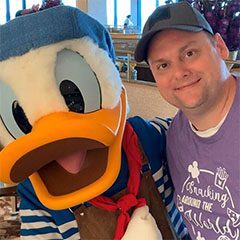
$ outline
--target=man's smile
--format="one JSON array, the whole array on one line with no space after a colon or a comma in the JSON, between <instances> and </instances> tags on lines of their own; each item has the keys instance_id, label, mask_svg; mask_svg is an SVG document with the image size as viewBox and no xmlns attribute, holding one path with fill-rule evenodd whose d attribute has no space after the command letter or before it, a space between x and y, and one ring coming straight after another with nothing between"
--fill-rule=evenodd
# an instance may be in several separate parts
<instances>
[{"instance_id":1,"label":"man's smile","mask_svg":"<svg viewBox=\"0 0 240 240\"><path fill-rule=\"evenodd\" d=\"M178 87L177 87L173 90L177 91L180 91L190 89L192 87L193 87L200 82L201 78L198 79L193 81L187 82Z\"/></svg>"}]
</instances>

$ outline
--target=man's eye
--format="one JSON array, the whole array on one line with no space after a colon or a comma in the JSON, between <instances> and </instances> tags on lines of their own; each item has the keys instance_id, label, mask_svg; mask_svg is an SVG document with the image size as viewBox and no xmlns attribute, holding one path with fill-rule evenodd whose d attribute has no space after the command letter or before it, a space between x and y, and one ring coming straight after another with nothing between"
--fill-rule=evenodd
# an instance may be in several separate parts
<instances>
[{"instance_id":1,"label":"man's eye","mask_svg":"<svg viewBox=\"0 0 240 240\"><path fill-rule=\"evenodd\" d=\"M161 64L160 64L156 67L161 70L162 70L166 68L167 68L168 64L167 63L163 63Z\"/></svg>"},{"instance_id":2,"label":"man's eye","mask_svg":"<svg viewBox=\"0 0 240 240\"><path fill-rule=\"evenodd\" d=\"M186 57L190 57L194 55L196 53L193 51L189 51L186 53Z\"/></svg>"}]
</instances>

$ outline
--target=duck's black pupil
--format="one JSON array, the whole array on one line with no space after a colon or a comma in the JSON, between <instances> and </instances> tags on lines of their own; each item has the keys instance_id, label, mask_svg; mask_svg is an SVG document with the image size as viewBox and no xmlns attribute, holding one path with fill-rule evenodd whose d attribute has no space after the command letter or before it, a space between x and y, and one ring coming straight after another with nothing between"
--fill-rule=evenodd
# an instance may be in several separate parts
<instances>
[{"instance_id":1,"label":"duck's black pupil","mask_svg":"<svg viewBox=\"0 0 240 240\"><path fill-rule=\"evenodd\" d=\"M29 122L22 108L18 103L17 101L14 101L12 105L12 112L15 120L18 126L21 130L22 132L26 134L30 132L31 132L32 127Z\"/></svg>"},{"instance_id":2,"label":"duck's black pupil","mask_svg":"<svg viewBox=\"0 0 240 240\"><path fill-rule=\"evenodd\" d=\"M64 98L65 102L69 109L71 111L79 113L84 113L84 102L83 97L79 89L72 81L69 80L65 80L60 83L60 91L61 93Z\"/></svg>"}]
</instances>

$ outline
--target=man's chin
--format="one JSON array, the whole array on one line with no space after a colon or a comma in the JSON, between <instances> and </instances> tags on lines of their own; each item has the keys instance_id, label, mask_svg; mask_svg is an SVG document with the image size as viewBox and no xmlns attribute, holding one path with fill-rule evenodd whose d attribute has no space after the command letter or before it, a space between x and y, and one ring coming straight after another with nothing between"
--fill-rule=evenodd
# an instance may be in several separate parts
<instances>
[{"instance_id":1,"label":"man's chin","mask_svg":"<svg viewBox=\"0 0 240 240\"><path fill-rule=\"evenodd\" d=\"M194 99L189 99L191 100L179 101L179 102L177 105L176 103L176 107L180 109L184 112L186 111L187 112L202 112L204 104L204 101L201 99L196 99L194 102Z\"/></svg>"}]
</instances>

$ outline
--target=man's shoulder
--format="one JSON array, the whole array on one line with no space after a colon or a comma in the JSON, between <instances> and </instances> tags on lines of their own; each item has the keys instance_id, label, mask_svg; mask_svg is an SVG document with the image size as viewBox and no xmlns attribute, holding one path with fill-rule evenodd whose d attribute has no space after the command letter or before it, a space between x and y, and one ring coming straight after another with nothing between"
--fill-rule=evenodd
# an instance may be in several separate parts
<instances>
[{"instance_id":1,"label":"man's shoulder","mask_svg":"<svg viewBox=\"0 0 240 240\"><path fill-rule=\"evenodd\" d=\"M187 122L188 121L183 112L182 111L178 111L174 117L173 117L169 127L169 131L172 131L174 128L174 131L177 127L177 129Z\"/></svg>"}]
</instances>

